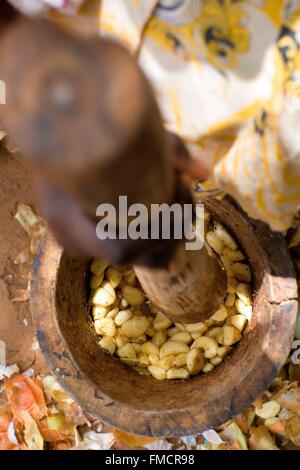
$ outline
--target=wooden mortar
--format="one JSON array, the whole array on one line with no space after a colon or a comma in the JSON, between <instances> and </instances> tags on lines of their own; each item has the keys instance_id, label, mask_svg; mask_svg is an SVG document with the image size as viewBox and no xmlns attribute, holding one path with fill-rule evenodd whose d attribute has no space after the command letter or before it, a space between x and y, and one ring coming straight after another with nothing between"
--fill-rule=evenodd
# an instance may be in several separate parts
<instances>
[{"instance_id":1,"label":"wooden mortar","mask_svg":"<svg viewBox=\"0 0 300 470\"><path fill-rule=\"evenodd\" d=\"M223 362L208 374L196 376L185 381L157 381L150 377L142 376L115 358L107 356L98 346L98 338L94 329L88 307L89 285L89 261L70 256L59 246L50 232L45 235L34 263L31 291L31 304L38 340L49 365L59 381L89 413L115 427L131 433L147 436L167 437L195 434L220 425L238 414L247 407L269 386L283 365L288 355L293 338L297 311L297 287L293 269L284 239L281 235L270 231L265 224L250 220L229 199L221 201L210 201L207 206L214 216L230 230L239 242L248 259L253 273L254 301L253 317L240 342Z\"/></svg>"}]
</instances>

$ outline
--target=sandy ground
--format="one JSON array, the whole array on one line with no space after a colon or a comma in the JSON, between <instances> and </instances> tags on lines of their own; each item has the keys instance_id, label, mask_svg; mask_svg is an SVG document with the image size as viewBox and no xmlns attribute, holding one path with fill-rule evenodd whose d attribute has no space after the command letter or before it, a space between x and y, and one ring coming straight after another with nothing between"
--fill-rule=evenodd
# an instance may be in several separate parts
<instances>
[{"instance_id":1,"label":"sandy ground","mask_svg":"<svg viewBox=\"0 0 300 470\"><path fill-rule=\"evenodd\" d=\"M26 289L30 277L31 263L19 264L14 263L15 258L28 247L29 241L28 235L14 217L18 203L24 203L35 207L35 199L30 179L30 171L19 154L11 154L0 148L0 280L0 338L6 343L7 353L7 365L17 364L22 371L28 369L37 361L38 368L44 367L40 352L31 348L35 340L29 305L28 301L17 302L13 300L18 297L20 292Z\"/></svg>"}]
</instances>

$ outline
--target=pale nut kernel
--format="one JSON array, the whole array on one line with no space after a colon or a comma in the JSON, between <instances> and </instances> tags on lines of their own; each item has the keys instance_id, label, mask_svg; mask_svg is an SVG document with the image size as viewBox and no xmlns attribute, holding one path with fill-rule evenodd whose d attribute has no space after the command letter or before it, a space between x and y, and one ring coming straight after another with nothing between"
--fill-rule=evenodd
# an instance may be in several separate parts
<instances>
[{"instance_id":1,"label":"pale nut kernel","mask_svg":"<svg viewBox=\"0 0 300 470\"><path fill-rule=\"evenodd\" d=\"M218 356L215 357L211 359L210 360L211 363L215 366L219 365L222 361L223 363L223 358Z\"/></svg>"},{"instance_id":2,"label":"pale nut kernel","mask_svg":"<svg viewBox=\"0 0 300 470\"><path fill-rule=\"evenodd\" d=\"M249 306L245 305L238 297L235 302L235 307L238 313L239 313L245 316L249 322L251 320L252 312L252 306Z\"/></svg>"},{"instance_id":3,"label":"pale nut kernel","mask_svg":"<svg viewBox=\"0 0 300 470\"><path fill-rule=\"evenodd\" d=\"M92 275L90 281L90 288L94 290L95 289L99 287L102 283L104 278L104 272L99 275Z\"/></svg>"},{"instance_id":4,"label":"pale nut kernel","mask_svg":"<svg viewBox=\"0 0 300 470\"><path fill-rule=\"evenodd\" d=\"M128 338L123 334L119 331L117 331L115 338L116 344L118 348L122 348L124 345L128 343Z\"/></svg>"},{"instance_id":5,"label":"pale nut kernel","mask_svg":"<svg viewBox=\"0 0 300 470\"><path fill-rule=\"evenodd\" d=\"M122 279L122 275L120 271L110 266L106 271L106 278L113 288L116 288L120 283Z\"/></svg>"},{"instance_id":6,"label":"pale nut kernel","mask_svg":"<svg viewBox=\"0 0 300 470\"><path fill-rule=\"evenodd\" d=\"M127 284L131 286L136 286L137 282L136 276L134 271L133 270L128 274L124 275L124 280L126 283Z\"/></svg>"},{"instance_id":7,"label":"pale nut kernel","mask_svg":"<svg viewBox=\"0 0 300 470\"><path fill-rule=\"evenodd\" d=\"M223 335L224 333L223 340L223 345L226 346L230 346L240 341L241 337L241 333L235 328L233 326L225 325L223 328Z\"/></svg>"},{"instance_id":8,"label":"pale nut kernel","mask_svg":"<svg viewBox=\"0 0 300 470\"><path fill-rule=\"evenodd\" d=\"M165 329L161 330L159 330L155 332L154 336L152 338L153 343L160 348L167 340L167 333Z\"/></svg>"},{"instance_id":9,"label":"pale nut kernel","mask_svg":"<svg viewBox=\"0 0 300 470\"><path fill-rule=\"evenodd\" d=\"M229 233L220 223L215 221L214 224L214 232L216 235L226 246L235 251L238 247L236 242L232 236Z\"/></svg>"},{"instance_id":10,"label":"pale nut kernel","mask_svg":"<svg viewBox=\"0 0 300 470\"><path fill-rule=\"evenodd\" d=\"M118 311L117 315L116 315L114 320L116 325L118 326L122 326L125 322L131 319L133 315L132 311L128 309L124 310L122 310Z\"/></svg>"},{"instance_id":11,"label":"pale nut kernel","mask_svg":"<svg viewBox=\"0 0 300 470\"><path fill-rule=\"evenodd\" d=\"M113 319L104 318L103 319L97 320L94 322L95 330L98 335L102 335L107 336L114 337L115 333L115 325Z\"/></svg>"},{"instance_id":12,"label":"pale nut kernel","mask_svg":"<svg viewBox=\"0 0 300 470\"><path fill-rule=\"evenodd\" d=\"M117 353L119 357L123 358L132 359L136 359L136 352L134 348L131 343L127 343L127 344L117 350Z\"/></svg>"},{"instance_id":13,"label":"pale nut kernel","mask_svg":"<svg viewBox=\"0 0 300 470\"><path fill-rule=\"evenodd\" d=\"M239 331L242 332L244 329L247 323L247 318L243 315L237 314L239 315L234 315L229 318L227 322L227 323L235 328Z\"/></svg>"},{"instance_id":14,"label":"pale nut kernel","mask_svg":"<svg viewBox=\"0 0 300 470\"><path fill-rule=\"evenodd\" d=\"M205 359L203 351L198 349L192 349L187 353L186 360L187 367L188 371L191 375L195 375L199 373L203 368L205 364Z\"/></svg>"},{"instance_id":15,"label":"pale nut kernel","mask_svg":"<svg viewBox=\"0 0 300 470\"><path fill-rule=\"evenodd\" d=\"M156 333L156 332L153 326L153 324L149 324L149 325L145 333L149 336L152 337L152 341L154 337Z\"/></svg>"},{"instance_id":16,"label":"pale nut kernel","mask_svg":"<svg viewBox=\"0 0 300 470\"><path fill-rule=\"evenodd\" d=\"M138 358L132 359L134 358L131 358L121 357L120 360L127 365L133 367L131 366L136 366L140 363L139 362Z\"/></svg>"},{"instance_id":17,"label":"pale nut kernel","mask_svg":"<svg viewBox=\"0 0 300 470\"><path fill-rule=\"evenodd\" d=\"M116 344L114 338L108 336L104 336L99 342L100 347L107 351L112 355L113 355L116 349Z\"/></svg>"},{"instance_id":18,"label":"pale nut kernel","mask_svg":"<svg viewBox=\"0 0 300 470\"><path fill-rule=\"evenodd\" d=\"M148 367L148 370L153 377L158 380L164 380L166 377L166 371L158 366L153 365Z\"/></svg>"},{"instance_id":19,"label":"pale nut kernel","mask_svg":"<svg viewBox=\"0 0 300 470\"><path fill-rule=\"evenodd\" d=\"M198 332L194 332L196 333L190 333L193 339L194 340L200 337L201 335L202 337L202 333Z\"/></svg>"},{"instance_id":20,"label":"pale nut kernel","mask_svg":"<svg viewBox=\"0 0 300 470\"><path fill-rule=\"evenodd\" d=\"M240 283L239 283L237 287L236 293L239 298L246 306L250 306L252 303L252 298L250 288L248 284Z\"/></svg>"},{"instance_id":21,"label":"pale nut kernel","mask_svg":"<svg viewBox=\"0 0 300 470\"><path fill-rule=\"evenodd\" d=\"M150 355L159 355L159 350L158 346L153 343L154 342L148 341L144 343L141 348L142 353L143 353L149 356Z\"/></svg>"},{"instance_id":22,"label":"pale nut kernel","mask_svg":"<svg viewBox=\"0 0 300 470\"><path fill-rule=\"evenodd\" d=\"M211 319L215 322L221 322L225 321L228 316L228 314L225 306L223 305L220 309L215 312L214 315L211 316Z\"/></svg>"},{"instance_id":23,"label":"pale nut kernel","mask_svg":"<svg viewBox=\"0 0 300 470\"><path fill-rule=\"evenodd\" d=\"M263 419L268 419L273 418L277 416L281 409L281 407L279 403L274 400L272 400L263 404L262 407L256 407L255 410L256 415Z\"/></svg>"},{"instance_id":24,"label":"pale nut kernel","mask_svg":"<svg viewBox=\"0 0 300 470\"><path fill-rule=\"evenodd\" d=\"M140 354L138 358L139 360L139 364L143 367L147 367L152 364L150 362L149 360L149 357L145 354Z\"/></svg>"},{"instance_id":25,"label":"pale nut kernel","mask_svg":"<svg viewBox=\"0 0 300 470\"><path fill-rule=\"evenodd\" d=\"M217 341L213 338L208 337L206 336L202 336L194 341L191 347L193 349L202 349L204 350L204 354L206 358L210 359L216 356L217 354L218 345Z\"/></svg>"},{"instance_id":26,"label":"pale nut kernel","mask_svg":"<svg viewBox=\"0 0 300 470\"><path fill-rule=\"evenodd\" d=\"M219 356L224 359L231 351L233 349L229 346L220 346L222 347L218 347L217 354Z\"/></svg>"},{"instance_id":27,"label":"pale nut kernel","mask_svg":"<svg viewBox=\"0 0 300 470\"><path fill-rule=\"evenodd\" d=\"M145 301L145 296L141 290L139 288L128 285L122 287L122 294L129 304L135 306L142 305Z\"/></svg>"},{"instance_id":28,"label":"pale nut kernel","mask_svg":"<svg viewBox=\"0 0 300 470\"><path fill-rule=\"evenodd\" d=\"M173 337L172 335L172 341L178 341L183 343L188 344L192 343L193 340L191 335L187 332L178 332L180 333L176 333Z\"/></svg>"},{"instance_id":29,"label":"pale nut kernel","mask_svg":"<svg viewBox=\"0 0 300 470\"><path fill-rule=\"evenodd\" d=\"M90 268L91 272L96 275L99 275L103 273L109 264L108 262L95 258L92 262Z\"/></svg>"},{"instance_id":30,"label":"pale nut kernel","mask_svg":"<svg viewBox=\"0 0 300 470\"><path fill-rule=\"evenodd\" d=\"M107 313L106 318L110 318L115 319L115 318L117 315L119 311L119 309L120 308L116 307L114 308Z\"/></svg>"},{"instance_id":31,"label":"pale nut kernel","mask_svg":"<svg viewBox=\"0 0 300 470\"><path fill-rule=\"evenodd\" d=\"M231 250L230 248L226 247L225 247L222 255L231 261L235 261L235 262L239 261L243 261L245 258L244 254L241 251L237 250Z\"/></svg>"},{"instance_id":32,"label":"pale nut kernel","mask_svg":"<svg viewBox=\"0 0 300 470\"><path fill-rule=\"evenodd\" d=\"M231 294L235 294L238 284L238 280L234 277L228 277L227 280L227 293Z\"/></svg>"},{"instance_id":33,"label":"pale nut kernel","mask_svg":"<svg viewBox=\"0 0 300 470\"><path fill-rule=\"evenodd\" d=\"M142 335L137 338L132 338L131 340L132 344L133 342L139 344L144 344L147 340L147 338L145 334Z\"/></svg>"},{"instance_id":34,"label":"pale nut kernel","mask_svg":"<svg viewBox=\"0 0 300 470\"><path fill-rule=\"evenodd\" d=\"M187 354L189 353L181 353L176 356L173 361L173 367L177 367L179 368L183 366L186 366L187 358ZM172 357L174 356L169 356Z\"/></svg>"},{"instance_id":35,"label":"pale nut kernel","mask_svg":"<svg viewBox=\"0 0 300 470\"><path fill-rule=\"evenodd\" d=\"M206 239L211 248L218 254L221 255L223 251L224 247L224 245L222 241L213 231L209 231L206 235Z\"/></svg>"},{"instance_id":36,"label":"pale nut kernel","mask_svg":"<svg viewBox=\"0 0 300 470\"><path fill-rule=\"evenodd\" d=\"M110 291L105 287L104 288L102 283L102 286L96 289L92 297L92 303L96 305L99 305L103 307L108 307L112 305L115 301L116 299L116 295L114 290Z\"/></svg>"},{"instance_id":37,"label":"pale nut kernel","mask_svg":"<svg viewBox=\"0 0 300 470\"><path fill-rule=\"evenodd\" d=\"M186 331L190 333L204 333L207 329L207 325L203 322L199 322L197 323L187 324L186 327Z\"/></svg>"},{"instance_id":38,"label":"pale nut kernel","mask_svg":"<svg viewBox=\"0 0 300 470\"><path fill-rule=\"evenodd\" d=\"M115 300L116 298L116 294L115 290L110 283L106 280L104 280L101 286L103 288L109 293L113 296L115 296Z\"/></svg>"},{"instance_id":39,"label":"pale nut kernel","mask_svg":"<svg viewBox=\"0 0 300 470\"><path fill-rule=\"evenodd\" d=\"M158 366L167 371L168 370L172 368L175 357L173 356L167 356L164 358L159 360Z\"/></svg>"},{"instance_id":40,"label":"pale nut kernel","mask_svg":"<svg viewBox=\"0 0 300 470\"><path fill-rule=\"evenodd\" d=\"M228 316L229 317L234 316L232 315L237 315L238 313L235 307L235 306L233 307L225 307L227 308Z\"/></svg>"},{"instance_id":41,"label":"pale nut kernel","mask_svg":"<svg viewBox=\"0 0 300 470\"><path fill-rule=\"evenodd\" d=\"M129 304L125 298L123 296L122 298L122 293L120 293L121 295L120 303L119 305L120 309L126 309L129 305Z\"/></svg>"},{"instance_id":42,"label":"pale nut kernel","mask_svg":"<svg viewBox=\"0 0 300 470\"><path fill-rule=\"evenodd\" d=\"M236 295L234 294L228 294L225 301L225 307L229 307L230 308L234 306L236 298Z\"/></svg>"},{"instance_id":43,"label":"pale nut kernel","mask_svg":"<svg viewBox=\"0 0 300 470\"><path fill-rule=\"evenodd\" d=\"M179 329L179 331L186 331L186 325L185 325L181 323L175 323L175 327Z\"/></svg>"},{"instance_id":44,"label":"pale nut kernel","mask_svg":"<svg viewBox=\"0 0 300 470\"><path fill-rule=\"evenodd\" d=\"M174 326L176 327L172 327L168 329L167 330L167 336L170 337L174 336L175 334L180 332L181 331L178 327Z\"/></svg>"},{"instance_id":45,"label":"pale nut kernel","mask_svg":"<svg viewBox=\"0 0 300 470\"><path fill-rule=\"evenodd\" d=\"M225 256L221 256L220 258L223 264L226 271L227 276L232 276L234 274L231 268L232 266L232 262L228 260L228 258L223 257Z\"/></svg>"},{"instance_id":46,"label":"pale nut kernel","mask_svg":"<svg viewBox=\"0 0 300 470\"><path fill-rule=\"evenodd\" d=\"M155 318L153 323L154 329L158 331L161 330L166 329L170 327L172 323L173 322L163 315L159 313L158 313Z\"/></svg>"},{"instance_id":47,"label":"pale nut kernel","mask_svg":"<svg viewBox=\"0 0 300 470\"><path fill-rule=\"evenodd\" d=\"M206 336L210 337L211 338L215 338L217 337L219 333L223 331L222 327L215 327L210 329L206 332Z\"/></svg>"},{"instance_id":48,"label":"pale nut kernel","mask_svg":"<svg viewBox=\"0 0 300 470\"><path fill-rule=\"evenodd\" d=\"M134 317L126 322L121 326L121 330L123 334L129 338L137 338L144 334L148 327L150 322L145 316L134 316Z\"/></svg>"},{"instance_id":49,"label":"pale nut kernel","mask_svg":"<svg viewBox=\"0 0 300 470\"><path fill-rule=\"evenodd\" d=\"M184 368L172 368L167 371L167 379L186 379L190 376L189 375L188 371Z\"/></svg>"},{"instance_id":50,"label":"pale nut kernel","mask_svg":"<svg viewBox=\"0 0 300 470\"><path fill-rule=\"evenodd\" d=\"M92 315L94 320L99 320L105 318L109 310L108 308L102 307L98 305L94 305L92 309Z\"/></svg>"},{"instance_id":51,"label":"pale nut kernel","mask_svg":"<svg viewBox=\"0 0 300 470\"><path fill-rule=\"evenodd\" d=\"M215 366L209 362L207 362L204 366L202 370L203 373L207 373L213 370Z\"/></svg>"},{"instance_id":52,"label":"pale nut kernel","mask_svg":"<svg viewBox=\"0 0 300 470\"><path fill-rule=\"evenodd\" d=\"M183 343L176 341L169 340L161 346L160 351L160 357L161 359L169 355L175 355L183 353L187 353L189 351L189 347L184 343Z\"/></svg>"},{"instance_id":53,"label":"pale nut kernel","mask_svg":"<svg viewBox=\"0 0 300 470\"><path fill-rule=\"evenodd\" d=\"M215 338L218 343L223 346L224 344L224 329L222 326L220 330L217 334Z\"/></svg>"},{"instance_id":54,"label":"pale nut kernel","mask_svg":"<svg viewBox=\"0 0 300 470\"><path fill-rule=\"evenodd\" d=\"M160 360L158 355L149 355L148 358L151 365L153 365L158 366L160 361Z\"/></svg>"},{"instance_id":55,"label":"pale nut kernel","mask_svg":"<svg viewBox=\"0 0 300 470\"><path fill-rule=\"evenodd\" d=\"M142 354L141 347L142 349L142 344L136 343L131 343L135 350L137 354Z\"/></svg>"},{"instance_id":56,"label":"pale nut kernel","mask_svg":"<svg viewBox=\"0 0 300 470\"><path fill-rule=\"evenodd\" d=\"M234 263L233 265L232 263L231 269L232 271L239 281L247 283L251 282L251 271L248 265L247 264L239 263Z\"/></svg>"}]
</instances>

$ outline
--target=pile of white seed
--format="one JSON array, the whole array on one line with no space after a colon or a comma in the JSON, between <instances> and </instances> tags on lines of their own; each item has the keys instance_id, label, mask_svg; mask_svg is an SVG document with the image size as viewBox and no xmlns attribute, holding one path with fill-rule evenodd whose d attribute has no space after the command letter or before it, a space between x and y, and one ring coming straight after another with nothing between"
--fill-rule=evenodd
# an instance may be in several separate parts
<instances>
[{"instance_id":1,"label":"pile of white seed","mask_svg":"<svg viewBox=\"0 0 300 470\"><path fill-rule=\"evenodd\" d=\"M242 334L252 315L251 271L242 252L233 238L221 224L206 213L206 231L205 236L208 243L219 256L225 268L228 278L227 296L224 305L207 321L190 324L174 323L158 311L146 297L138 283L134 270L130 267L113 266L102 260L94 259L91 264L91 295L92 315L96 332L101 338L99 342L100 347L110 354L115 355L124 363L132 367L141 374L150 375L159 380L170 379L186 379L190 376L209 372L222 362L231 351L233 346L241 340Z\"/></svg>"}]
</instances>

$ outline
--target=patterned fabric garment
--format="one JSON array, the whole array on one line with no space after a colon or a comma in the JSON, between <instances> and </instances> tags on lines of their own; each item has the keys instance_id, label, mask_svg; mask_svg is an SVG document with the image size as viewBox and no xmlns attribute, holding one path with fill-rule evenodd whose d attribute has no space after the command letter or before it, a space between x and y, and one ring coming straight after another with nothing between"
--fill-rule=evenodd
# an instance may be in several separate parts
<instances>
[{"instance_id":1,"label":"patterned fabric garment","mask_svg":"<svg viewBox=\"0 0 300 470\"><path fill-rule=\"evenodd\" d=\"M300 206L300 136L297 123L300 123L300 0L86 0L72 19L57 13L51 13L52 19L64 27L76 28L87 15L97 26L101 35L112 37L123 42L136 57L154 87L166 127L182 137L195 158L199 158L210 170L211 178L207 187L222 189L236 198L250 216L266 221L273 229L283 231L289 227ZM72 3L74 7L77 2L53 0L31 0L46 4Z\"/></svg>"}]
</instances>

